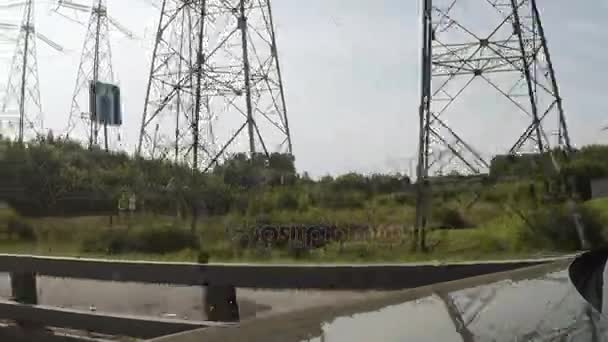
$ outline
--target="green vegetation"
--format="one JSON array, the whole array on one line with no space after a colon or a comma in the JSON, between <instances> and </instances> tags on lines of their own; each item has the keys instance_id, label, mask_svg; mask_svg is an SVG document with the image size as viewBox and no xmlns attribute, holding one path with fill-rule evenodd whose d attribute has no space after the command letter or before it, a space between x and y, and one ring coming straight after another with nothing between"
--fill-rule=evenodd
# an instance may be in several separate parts
<instances>
[{"instance_id":1,"label":"green vegetation","mask_svg":"<svg viewBox=\"0 0 608 342\"><path fill-rule=\"evenodd\" d=\"M314 180L296 172L293 157L284 155L256 155L252 160L241 154L233 156L206 174L194 174L186 167L165 162L133 159L126 155L84 150L77 143L56 140L50 135L24 147L5 142L0 153L0 198L5 198L10 207L0 209L0 252L196 261L208 255L211 261L343 262L382 262L439 259L459 260L485 258L494 259L562 253L579 249L577 230L572 216L560 194L575 190L584 199L589 197L589 178L608 177L608 146L592 146L581 149L567 161L561 156L562 173L542 178L548 156L527 156L495 159L489 177L467 177L455 175L434 179L432 185L433 204L427 239L428 253L412 251L415 210L415 185L402 175L369 175L351 174ZM333 225L345 233L346 239L327 242L318 248L309 249L300 241L267 246L252 238L254 228L261 225L297 225ZM587 239L597 246L608 242L608 201L597 200L578 204ZM137 195L137 211L132 214L118 211L119 200L125 192Z\"/></svg>"}]
</instances>

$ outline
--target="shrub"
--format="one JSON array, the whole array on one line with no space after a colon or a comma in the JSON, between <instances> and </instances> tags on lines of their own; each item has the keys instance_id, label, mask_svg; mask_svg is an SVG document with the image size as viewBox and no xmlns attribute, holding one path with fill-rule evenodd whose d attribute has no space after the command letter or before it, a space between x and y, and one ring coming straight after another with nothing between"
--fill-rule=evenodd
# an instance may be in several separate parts
<instances>
[{"instance_id":1,"label":"shrub","mask_svg":"<svg viewBox=\"0 0 608 342\"><path fill-rule=\"evenodd\" d=\"M297 210L299 207L299 201L297 195L292 191L281 191L276 195L275 204L275 208L281 210Z\"/></svg>"},{"instance_id":2,"label":"shrub","mask_svg":"<svg viewBox=\"0 0 608 342\"><path fill-rule=\"evenodd\" d=\"M98 235L89 237L83 241L82 249L86 252L98 252L111 254L136 253L146 253L161 254L175 252L191 248L194 249L198 248L200 243L197 236L186 229L170 226L172 225L158 225L160 226L140 227L130 230L108 229L100 231Z\"/></svg>"},{"instance_id":3,"label":"shrub","mask_svg":"<svg viewBox=\"0 0 608 342\"><path fill-rule=\"evenodd\" d=\"M459 210L452 208L443 207L438 209L435 215L435 220L439 228L444 229L457 229L470 228L472 225L464 216Z\"/></svg>"},{"instance_id":4,"label":"shrub","mask_svg":"<svg viewBox=\"0 0 608 342\"><path fill-rule=\"evenodd\" d=\"M233 201L233 197L228 187L222 183L218 181L214 182L210 181L203 187L201 195L204 200L207 210L209 215L224 215L229 212L231 205Z\"/></svg>"},{"instance_id":5,"label":"shrub","mask_svg":"<svg viewBox=\"0 0 608 342\"><path fill-rule=\"evenodd\" d=\"M239 193L239 194L234 196L233 201L231 204L231 210L242 215L246 214L249 206L249 199L247 195L243 193Z\"/></svg>"},{"instance_id":6,"label":"shrub","mask_svg":"<svg viewBox=\"0 0 608 342\"><path fill-rule=\"evenodd\" d=\"M355 191L346 191L342 192L338 191L327 191L322 194L320 198L320 206L331 209L358 209L363 208L365 204L366 198L365 194Z\"/></svg>"},{"instance_id":7,"label":"shrub","mask_svg":"<svg viewBox=\"0 0 608 342\"><path fill-rule=\"evenodd\" d=\"M367 260L373 256L373 251L371 245L367 242L348 242L350 243L345 243L340 247L336 249L339 245L336 243L332 244L329 249L336 253L336 257L343 258L349 260Z\"/></svg>"},{"instance_id":8,"label":"shrub","mask_svg":"<svg viewBox=\"0 0 608 342\"><path fill-rule=\"evenodd\" d=\"M392 196L380 195L375 198L376 202L377 205L382 206L388 206L393 205L395 201L394 200Z\"/></svg>"},{"instance_id":9,"label":"shrub","mask_svg":"<svg viewBox=\"0 0 608 342\"><path fill-rule=\"evenodd\" d=\"M306 211L307 210L313 205L312 200L312 198L309 193L305 192L301 193L298 198L298 204L299 202L298 210L302 211Z\"/></svg>"},{"instance_id":10,"label":"shrub","mask_svg":"<svg viewBox=\"0 0 608 342\"><path fill-rule=\"evenodd\" d=\"M0 208L0 229L2 230L7 234L9 238L15 238L22 241L32 241L36 240L35 229L26 221L19 216L12 208L8 207Z\"/></svg>"},{"instance_id":11,"label":"shrub","mask_svg":"<svg viewBox=\"0 0 608 342\"><path fill-rule=\"evenodd\" d=\"M331 186L332 190L339 192L343 192L356 191L368 194L371 193L372 187L370 182L368 178L362 175L355 173L350 173L338 177L334 180Z\"/></svg>"},{"instance_id":12,"label":"shrub","mask_svg":"<svg viewBox=\"0 0 608 342\"><path fill-rule=\"evenodd\" d=\"M10 220L18 217L18 214L12 208L8 207L2 207L4 208L0 208L0 227L1 227L5 228Z\"/></svg>"},{"instance_id":13,"label":"shrub","mask_svg":"<svg viewBox=\"0 0 608 342\"><path fill-rule=\"evenodd\" d=\"M188 230L170 226L171 225L164 225L159 227L141 228L135 230L130 234L134 243L134 248L136 252L151 253L164 253L173 252L189 248L197 248L199 244L198 237Z\"/></svg>"},{"instance_id":14,"label":"shrub","mask_svg":"<svg viewBox=\"0 0 608 342\"><path fill-rule=\"evenodd\" d=\"M36 235L33 227L29 223L22 219L17 217L13 217L8 220L7 225L7 232L10 237L15 237L21 241L36 241Z\"/></svg>"},{"instance_id":15,"label":"shrub","mask_svg":"<svg viewBox=\"0 0 608 342\"><path fill-rule=\"evenodd\" d=\"M484 234L477 234L479 244L476 251L483 253L498 253L510 251L511 247L508 242L500 237L493 234Z\"/></svg>"},{"instance_id":16,"label":"shrub","mask_svg":"<svg viewBox=\"0 0 608 342\"><path fill-rule=\"evenodd\" d=\"M562 206L556 205L539 209L528 217L527 222L520 227L519 236L520 243L531 247L548 249L562 251L575 251L581 249L580 239L574 219L568 210ZM595 248L605 246L607 239L603 231L603 226L601 220L601 214L594 209L580 206L576 209L580 215L580 219L583 227L586 240L591 244L590 248Z\"/></svg>"},{"instance_id":17,"label":"shrub","mask_svg":"<svg viewBox=\"0 0 608 342\"><path fill-rule=\"evenodd\" d=\"M270 193L261 193L257 194L252 194L249 198L247 213L252 216L269 213L273 210L274 206L273 199Z\"/></svg>"},{"instance_id":18,"label":"shrub","mask_svg":"<svg viewBox=\"0 0 608 342\"><path fill-rule=\"evenodd\" d=\"M412 205L412 206L416 204L416 198L414 194L412 193L396 193L393 198L395 202L401 205Z\"/></svg>"},{"instance_id":19,"label":"shrub","mask_svg":"<svg viewBox=\"0 0 608 342\"><path fill-rule=\"evenodd\" d=\"M310 250L300 241L290 241L287 246L288 250L288 255L293 258L297 260L302 259L310 255Z\"/></svg>"},{"instance_id":20,"label":"shrub","mask_svg":"<svg viewBox=\"0 0 608 342\"><path fill-rule=\"evenodd\" d=\"M98 235L85 238L82 243L82 250L85 252L89 252L113 254L117 254L125 252L128 250L127 243L127 238L122 234L126 234L126 232L115 230L102 230Z\"/></svg>"}]
</instances>

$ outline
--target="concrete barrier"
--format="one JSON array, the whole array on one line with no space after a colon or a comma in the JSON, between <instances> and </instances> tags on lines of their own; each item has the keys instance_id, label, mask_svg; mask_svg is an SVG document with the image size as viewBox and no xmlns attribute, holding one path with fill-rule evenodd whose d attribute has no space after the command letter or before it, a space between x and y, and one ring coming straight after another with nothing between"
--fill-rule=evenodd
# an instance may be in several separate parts
<instances>
[{"instance_id":1,"label":"concrete barrier","mask_svg":"<svg viewBox=\"0 0 608 342\"><path fill-rule=\"evenodd\" d=\"M570 260L570 256L564 257L527 260L478 262L443 264L341 265L283 265L171 263L69 258L0 254L0 272L15 274L13 285L17 287L14 293L26 298L32 293L33 275L94 280L198 286L206 286L218 295L204 304L208 313L219 308L212 316L219 320L230 321L238 319L238 308L236 304L236 288L271 289L367 290L400 290L453 281L488 274L513 270L557 261ZM198 328L202 323L183 322L112 315L61 309L25 304L30 299L19 302L0 302L0 318L66 328L87 330L108 334L147 338Z\"/></svg>"},{"instance_id":2,"label":"concrete barrier","mask_svg":"<svg viewBox=\"0 0 608 342\"><path fill-rule=\"evenodd\" d=\"M123 261L96 259L62 258L0 254L0 272L14 272L33 273L46 276L113 281L199 286L231 286L243 288L274 289L391 290L411 288L485 274L506 271L564 259L564 257L527 260L498 261L440 264L425 263L421 264L349 265L272 265L250 264L208 264Z\"/></svg>"}]
</instances>

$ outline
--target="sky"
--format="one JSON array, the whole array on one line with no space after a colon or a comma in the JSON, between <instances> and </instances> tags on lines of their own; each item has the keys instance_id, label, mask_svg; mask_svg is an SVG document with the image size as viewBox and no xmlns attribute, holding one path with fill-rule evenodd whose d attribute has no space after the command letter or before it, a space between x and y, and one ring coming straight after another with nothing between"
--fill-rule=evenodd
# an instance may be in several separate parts
<instances>
[{"instance_id":1,"label":"sky","mask_svg":"<svg viewBox=\"0 0 608 342\"><path fill-rule=\"evenodd\" d=\"M273 9L297 169L315 176L352 172L408 172L413 164L408 160L416 155L418 132L420 30L419 26L419 0L273 0ZM608 71L603 67L608 53L608 33L602 25L608 17L608 1L596 1L593 8L566 0L538 0L562 95L573 142L578 146L608 142L608 132L600 133L600 127L608 125L608 102L604 101L605 81ZM158 16L157 10L146 0L107 0L110 14L139 37L133 42L117 31L111 32L114 69L121 85L125 112L125 134L127 139L137 140L136 130L140 123L150 62L152 41ZM42 99L47 127L59 131L66 126L85 29L51 13L49 2L40 1L37 6L37 30L67 48L65 54L58 53L39 42L38 51ZM491 121L491 113L500 111L492 97L486 97L479 106L480 113L450 120L458 122L461 135L472 140L482 153L492 153L516 139L523 129ZM7 46L0 46L0 90L8 75ZM18 21L21 14L17 11L0 10L0 21ZM474 9L478 0L459 0L464 5Z\"/></svg>"}]
</instances>

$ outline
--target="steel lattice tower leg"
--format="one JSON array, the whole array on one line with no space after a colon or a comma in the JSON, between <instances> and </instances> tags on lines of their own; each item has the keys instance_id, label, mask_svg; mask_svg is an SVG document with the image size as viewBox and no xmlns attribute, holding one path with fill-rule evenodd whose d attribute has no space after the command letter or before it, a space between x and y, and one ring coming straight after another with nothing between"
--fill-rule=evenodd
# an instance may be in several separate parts
<instances>
[{"instance_id":1,"label":"steel lattice tower leg","mask_svg":"<svg viewBox=\"0 0 608 342\"><path fill-rule=\"evenodd\" d=\"M270 1L263 0L163 0L156 41L154 49L137 152L139 156L158 159L170 159L206 171L228 154L247 151L251 154L260 153L285 152L292 153L292 147Z\"/></svg>"},{"instance_id":2,"label":"steel lattice tower leg","mask_svg":"<svg viewBox=\"0 0 608 342\"><path fill-rule=\"evenodd\" d=\"M43 121L41 100L39 86L39 79L36 46L35 9L33 0L25 1L23 16L15 53L13 57L5 96L0 109L0 116L12 123L16 123L16 134L11 134L20 143L34 138L43 132Z\"/></svg>"},{"instance_id":3,"label":"steel lattice tower leg","mask_svg":"<svg viewBox=\"0 0 608 342\"><path fill-rule=\"evenodd\" d=\"M460 174L479 174L489 172L490 163L453 125L459 121L449 114L454 110L454 104L462 100L472 85L481 83L512 107L513 118L525 118L522 133L514 136L512 145L505 150L504 154L543 153L561 149L569 152L572 148L559 89L539 10L535 0L477 0L474 7L472 1L454 0L421 0L423 32L421 94L419 113L420 135L419 139L418 196L416 226L418 234L423 234L427 222L430 197L429 178L455 171ZM479 124L493 113L475 113L479 118ZM488 14L481 16L472 12L484 8ZM473 111L475 107L472 101L466 111ZM455 119L450 125L447 119Z\"/></svg>"},{"instance_id":4,"label":"steel lattice tower leg","mask_svg":"<svg viewBox=\"0 0 608 342\"><path fill-rule=\"evenodd\" d=\"M118 129L102 125L96 120L92 120L89 105L89 91L91 82L96 83L97 81L111 83L115 81L112 65L111 47L109 33L109 18L107 14L107 7L104 0L94 0L88 24L77 75L76 83L72 99L67 131L66 136L72 139L80 140L86 143L89 147L101 145L107 150L115 145L120 138Z\"/></svg>"}]
</instances>

